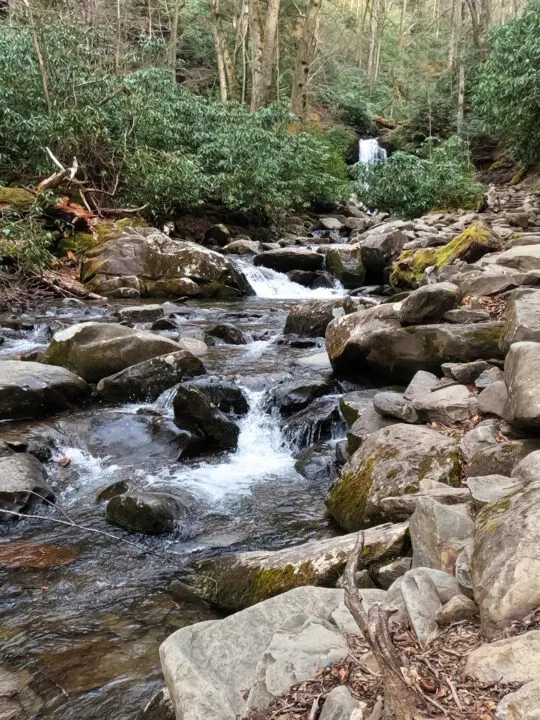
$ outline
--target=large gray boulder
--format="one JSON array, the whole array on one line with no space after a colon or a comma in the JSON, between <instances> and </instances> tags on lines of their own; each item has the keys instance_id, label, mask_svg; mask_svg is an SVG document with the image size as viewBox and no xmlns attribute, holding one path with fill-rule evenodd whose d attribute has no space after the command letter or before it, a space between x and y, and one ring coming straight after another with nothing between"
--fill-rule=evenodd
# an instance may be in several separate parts
<instances>
[{"instance_id":1,"label":"large gray boulder","mask_svg":"<svg viewBox=\"0 0 540 720\"><path fill-rule=\"evenodd\" d=\"M393 425L398 424L400 421L392 417L383 416L371 405L361 411L358 417L351 426L347 433L347 446L348 454L351 455L357 450L370 435L383 428Z\"/></svg>"},{"instance_id":2,"label":"large gray boulder","mask_svg":"<svg viewBox=\"0 0 540 720\"><path fill-rule=\"evenodd\" d=\"M525 273L532 270L536 270L540 269L540 245L527 245L513 247L497 255L491 255L483 259L482 265L495 265L513 269Z\"/></svg>"},{"instance_id":3,"label":"large gray boulder","mask_svg":"<svg viewBox=\"0 0 540 720\"><path fill-rule=\"evenodd\" d=\"M499 702L495 715L495 720L537 720L540 716L540 672L537 679L527 683L517 690L507 695Z\"/></svg>"},{"instance_id":4,"label":"large gray boulder","mask_svg":"<svg viewBox=\"0 0 540 720\"><path fill-rule=\"evenodd\" d=\"M343 536L311 542L277 551L262 551L231 553L200 561L194 566L195 574L190 584L204 599L228 611L235 611L303 585L334 586L343 572L348 556L354 547L357 537L356 533ZM404 548L408 526L406 522L392 525L386 524L365 530L364 550L365 568L372 564L378 565L401 554Z\"/></svg>"},{"instance_id":5,"label":"large gray boulder","mask_svg":"<svg viewBox=\"0 0 540 720\"><path fill-rule=\"evenodd\" d=\"M115 297L163 296L176 297L187 295L202 295L225 300L244 295L249 290L246 281L226 257L196 243L173 239L153 228L138 227L129 231L88 253L81 269L81 279L95 292Z\"/></svg>"},{"instance_id":6,"label":"large gray boulder","mask_svg":"<svg viewBox=\"0 0 540 720\"><path fill-rule=\"evenodd\" d=\"M520 290L515 292L507 304L506 309L506 318L501 339L501 345L506 352L513 343L525 341L540 342L540 291L526 291Z\"/></svg>"},{"instance_id":7,"label":"large gray boulder","mask_svg":"<svg viewBox=\"0 0 540 720\"><path fill-rule=\"evenodd\" d=\"M0 364L0 420L40 417L75 407L89 394L90 389L84 380L66 369L40 363L3 360Z\"/></svg>"},{"instance_id":8,"label":"large gray boulder","mask_svg":"<svg viewBox=\"0 0 540 720\"><path fill-rule=\"evenodd\" d=\"M26 453L8 454L0 456L0 521L17 520L17 516L11 515L5 510L21 513L29 512L33 507L41 502L50 502L54 501L55 496L46 479L46 475L41 462L31 455Z\"/></svg>"},{"instance_id":9,"label":"large gray boulder","mask_svg":"<svg viewBox=\"0 0 540 720\"><path fill-rule=\"evenodd\" d=\"M156 334L127 327L118 324L91 322L74 325L56 332L43 356L44 362L66 368L76 373L89 382L97 382L103 378L119 372L132 365L138 364L157 356L173 353L183 349L178 343Z\"/></svg>"},{"instance_id":10,"label":"large gray boulder","mask_svg":"<svg viewBox=\"0 0 540 720\"><path fill-rule=\"evenodd\" d=\"M461 298L461 291L455 284L445 282L422 286L408 295L402 303L399 313L399 318L402 326L417 325L440 321L444 314L457 306Z\"/></svg>"},{"instance_id":11,"label":"large gray boulder","mask_svg":"<svg viewBox=\"0 0 540 720\"><path fill-rule=\"evenodd\" d=\"M202 361L187 351L180 351L157 357L129 367L111 376L104 378L98 383L97 391L104 400L111 401L135 401L140 400L151 401L155 399L165 390L183 381L206 372Z\"/></svg>"},{"instance_id":12,"label":"large gray boulder","mask_svg":"<svg viewBox=\"0 0 540 720\"><path fill-rule=\"evenodd\" d=\"M239 431L238 425L231 420L210 401L203 392L196 387L185 384L179 386L173 400L173 404L175 423L182 429L191 434L191 439L182 454L186 457L215 449L220 450L231 450L236 449L238 441Z\"/></svg>"},{"instance_id":13,"label":"large gray boulder","mask_svg":"<svg viewBox=\"0 0 540 720\"><path fill-rule=\"evenodd\" d=\"M506 683L524 683L538 680L540 675L540 630L533 630L523 634L503 639L480 646L468 654L464 674L472 677L485 684Z\"/></svg>"},{"instance_id":14,"label":"large gray boulder","mask_svg":"<svg viewBox=\"0 0 540 720\"><path fill-rule=\"evenodd\" d=\"M303 587L275 597L221 620L199 623L183 628L167 638L160 648L162 668L177 717L185 720L235 720L246 715L252 706L266 707L276 695L282 695L294 683L313 678L317 669L346 656L350 651L340 632L354 630L354 622L343 604L343 590Z\"/></svg>"},{"instance_id":15,"label":"large gray boulder","mask_svg":"<svg viewBox=\"0 0 540 720\"><path fill-rule=\"evenodd\" d=\"M474 409L472 402L476 397L465 385L452 385L416 397L412 402L412 407L419 417L426 421L433 422L439 422L446 425L465 422Z\"/></svg>"},{"instance_id":16,"label":"large gray boulder","mask_svg":"<svg viewBox=\"0 0 540 720\"><path fill-rule=\"evenodd\" d=\"M324 337L327 326L333 320L355 311L356 306L349 296L333 300L325 300L305 302L294 306L288 313L284 330L285 334L294 334L304 337Z\"/></svg>"},{"instance_id":17,"label":"large gray boulder","mask_svg":"<svg viewBox=\"0 0 540 720\"><path fill-rule=\"evenodd\" d=\"M411 238L403 232L412 226L404 221L394 221L377 227L363 234L361 241L361 256L364 267L371 280L382 280L384 271L397 258L404 246Z\"/></svg>"},{"instance_id":18,"label":"large gray boulder","mask_svg":"<svg viewBox=\"0 0 540 720\"><path fill-rule=\"evenodd\" d=\"M502 353L498 345L503 323L495 322L464 325L439 324L404 327L400 325L396 309L390 303L380 306L359 311L332 321L326 329L326 346L332 366L338 373L355 375L370 371L401 381L409 382L418 370L438 372L442 363L451 361L464 362L480 359L501 357Z\"/></svg>"},{"instance_id":19,"label":"large gray boulder","mask_svg":"<svg viewBox=\"0 0 540 720\"><path fill-rule=\"evenodd\" d=\"M413 493L430 488L435 483L459 484L459 456L457 442L428 428L398 423L382 429L369 436L347 462L343 469L339 480L331 488L326 500L328 512L345 530L354 531L385 516L380 503L384 498Z\"/></svg>"},{"instance_id":20,"label":"large gray boulder","mask_svg":"<svg viewBox=\"0 0 540 720\"><path fill-rule=\"evenodd\" d=\"M323 269L324 263L324 256L316 252L303 248L281 248L283 249L270 250L255 256L253 261L255 266L262 266L284 273L294 270L317 271Z\"/></svg>"},{"instance_id":21,"label":"large gray boulder","mask_svg":"<svg viewBox=\"0 0 540 720\"><path fill-rule=\"evenodd\" d=\"M540 605L540 482L533 482L499 500L484 507L479 514L475 523L474 546L471 571L475 598L479 606L484 630L490 635L516 620L520 620Z\"/></svg>"},{"instance_id":22,"label":"large gray boulder","mask_svg":"<svg viewBox=\"0 0 540 720\"><path fill-rule=\"evenodd\" d=\"M326 260L326 267L328 272L339 280L345 288L352 289L358 288L363 284L365 276L365 272L362 261L361 252L361 246L358 244L344 244L324 246L318 250L324 253Z\"/></svg>"},{"instance_id":23,"label":"large gray boulder","mask_svg":"<svg viewBox=\"0 0 540 720\"><path fill-rule=\"evenodd\" d=\"M504 412L504 416L507 421L518 426L536 428L540 426L540 343L526 342L518 342L511 346L505 361L505 382L508 393L508 397Z\"/></svg>"}]
</instances>

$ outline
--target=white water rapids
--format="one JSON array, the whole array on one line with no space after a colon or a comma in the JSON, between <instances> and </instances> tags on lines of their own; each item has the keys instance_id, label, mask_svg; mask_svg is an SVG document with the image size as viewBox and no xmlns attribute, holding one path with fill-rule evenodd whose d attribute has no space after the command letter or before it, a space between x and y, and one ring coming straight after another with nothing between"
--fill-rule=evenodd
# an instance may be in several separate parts
<instances>
[{"instance_id":1,"label":"white water rapids","mask_svg":"<svg viewBox=\"0 0 540 720\"><path fill-rule=\"evenodd\" d=\"M336 279L334 288L326 288L310 289L292 281L284 274L268 268L254 266L250 261L235 259L235 265L244 275L258 298L288 299L328 299L341 296L346 292L341 284Z\"/></svg>"}]
</instances>

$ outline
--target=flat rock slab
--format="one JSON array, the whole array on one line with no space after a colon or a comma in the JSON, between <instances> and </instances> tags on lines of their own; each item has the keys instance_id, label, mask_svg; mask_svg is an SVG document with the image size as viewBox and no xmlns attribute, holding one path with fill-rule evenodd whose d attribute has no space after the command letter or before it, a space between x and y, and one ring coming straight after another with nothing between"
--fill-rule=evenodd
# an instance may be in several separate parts
<instances>
[{"instance_id":1,"label":"flat rock slab","mask_svg":"<svg viewBox=\"0 0 540 720\"><path fill-rule=\"evenodd\" d=\"M483 683L510 682L529 682L540 678L540 630L534 630L521 635L508 638L484 645L469 653L464 673L470 675Z\"/></svg>"}]
</instances>

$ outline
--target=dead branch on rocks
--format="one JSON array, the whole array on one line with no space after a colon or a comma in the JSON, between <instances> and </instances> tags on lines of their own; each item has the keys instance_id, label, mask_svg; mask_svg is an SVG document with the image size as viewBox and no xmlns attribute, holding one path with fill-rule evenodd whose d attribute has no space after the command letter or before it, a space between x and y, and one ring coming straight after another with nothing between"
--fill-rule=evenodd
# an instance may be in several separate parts
<instances>
[{"instance_id":1,"label":"dead branch on rocks","mask_svg":"<svg viewBox=\"0 0 540 720\"><path fill-rule=\"evenodd\" d=\"M403 674L403 667L400 654L394 645L388 627L388 622L391 611L382 608L379 604L375 604L368 610L364 607L361 595L356 583L356 574L359 558L364 546L364 534L360 533L354 548L349 557L345 572L345 604L351 613L373 653L381 671L384 687L384 703L383 718L399 720L413 720L417 717L416 700L415 695L405 680Z\"/></svg>"}]
</instances>

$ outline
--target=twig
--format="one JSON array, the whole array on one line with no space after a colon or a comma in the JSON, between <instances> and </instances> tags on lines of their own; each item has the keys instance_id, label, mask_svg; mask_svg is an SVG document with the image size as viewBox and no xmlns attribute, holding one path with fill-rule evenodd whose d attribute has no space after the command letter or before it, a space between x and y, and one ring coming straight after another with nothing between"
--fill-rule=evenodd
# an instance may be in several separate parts
<instances>
[{"instance_id":1,"label":"twig","mask_svg":"<svg viewBox=\"0 0 540 720\"><path fill-rule=\"evenodd\" d=\"M450 690L455 703L459 710L461 711L462 709L461 703L457 694L457 692L454 685L450 679L447 675L444 675L444 679Z\"/></svg>"},{"instance_id":2,"label":"twig","mask_svg":"<svg viewBox=\"0 0 540 720\"><path fill-rule=\"evenodd\" d=\"M319 706L319 702L321 695L318 695L313 701L309 715L307 720L316 720L318 714Z\"/></svg>"}]
</instances>

